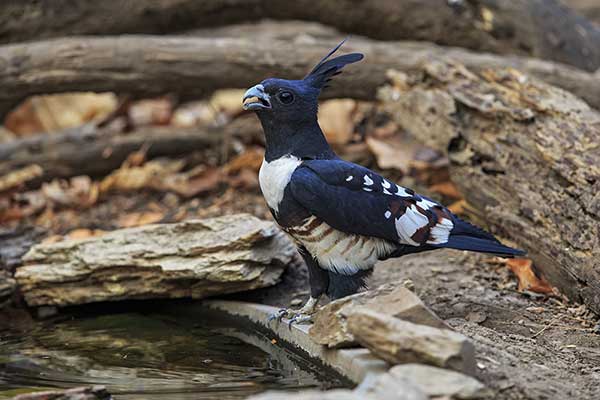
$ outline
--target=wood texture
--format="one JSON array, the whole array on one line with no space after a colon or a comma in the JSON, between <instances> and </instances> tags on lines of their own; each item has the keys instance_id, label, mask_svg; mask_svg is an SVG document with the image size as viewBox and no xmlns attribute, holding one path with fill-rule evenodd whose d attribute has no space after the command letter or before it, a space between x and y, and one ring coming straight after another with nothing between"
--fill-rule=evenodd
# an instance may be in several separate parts
<instances>
[{"instance_id":1,"label":"wood texture","mask_svg":"<svg viewBox=\"0 0 600 400\"><path fill-rule=\"evenodd\" d=\"M271 76L301 78L335 43L300 42L291 44L289 40L260 39L260 35L249 34L241 38L197 38L142 36L107 37L103 38L76 37L0 47L0 85L3 89L0 93L0 118L25 97L36 94L75 91L114 91L143 96L151 96L169 92L178 94L182 99L201 97L219 88L231 87L244 88ZM347 97L374 99L376 88L385 82L385 72L391 68L406 71L418 69L425 60L432 58L460 61L471 68L478 69L503 66L511 66L573 92L600 109L600 80L597 75L589 74L571 67L529 58L505 57L475 53L459 49L439 47L431 44L407 42L385 43L356 38L345 46L345 51L362 51L367 58L360 66L349 69L336 80L324 97Z\"/></svg>"},{"instance_id":2,"label":"wood texture","mask_svg":"<svg viewBox=\"0 0 600 400\"><path fill-rule=\"evenodd\" d=\"M589 305L596 313L600 312L600 114L571 94L509 69L496 69L476 74L460 65L432 62L425 65L420 76L409 77L403 73L392 75L394 84L381 89L380 96L387 109L398 123L425 143L447 153L451 161L451 176L479 217L490 223L495 233L516 241L519 246L527 250L536 267L544 273L551 283L572 299Z\"/></svg>"},{"instance_id":3,"label":"wood texture","mask_svg":"<svg viewBox=\"0 0 600 400\"><path fill-rule=\"evenodd\" d=\"M36 0L5 0L0 11L0 41L4 43L71 35L98 35L132 33L165 33L270 18L284 20L295 19L318 22L333 26L345 32L356 33L384 40L419 40L489 52L526 55L567 63L593 72L600 67L600 29L554 0L462 0L450 2L446 0L373 0L367 1L345 0L338 1L318 0L302 0L291 2L267 0L130 0L126 2L115 0L106 0L99 2L76 2L68 0L40 1Z\"/></svg>"}]
</instances>

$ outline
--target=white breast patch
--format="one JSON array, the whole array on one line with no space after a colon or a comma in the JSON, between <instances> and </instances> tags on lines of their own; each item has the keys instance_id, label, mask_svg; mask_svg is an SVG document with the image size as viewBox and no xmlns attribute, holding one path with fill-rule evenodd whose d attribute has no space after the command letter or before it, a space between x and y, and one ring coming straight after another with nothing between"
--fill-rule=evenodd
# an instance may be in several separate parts
<instances>
[{"instance_id":1,"label":"white breast patch","mask_svg":"<svg viewBox=\"0 0 600 400\"><path fill-rule=\"evenodd\" d=\"M335 229L321 221L311 230L305 230L317 219L313 216L306 220L304 224L288 230L293 237L305 247L308 251L318 262L320 267L338 273L351 276L361 270L370 269L383 256L390 254L397 246L382 239L345 233Z\"/></svg>"},{"instance_id":2,"label":"white breast patch","mask_svg":"<svg viewBox=\"0 0 600 400\"><path fill-rule=\"evenodd\" d=\"M279 205L284 195L284 191L289 182L294 171L302 162L299 158L289 155L269 162L264 159L259 172L259 184L264 197L269 207L277 212L279 211Z\"/></svg>"}]
</instances>

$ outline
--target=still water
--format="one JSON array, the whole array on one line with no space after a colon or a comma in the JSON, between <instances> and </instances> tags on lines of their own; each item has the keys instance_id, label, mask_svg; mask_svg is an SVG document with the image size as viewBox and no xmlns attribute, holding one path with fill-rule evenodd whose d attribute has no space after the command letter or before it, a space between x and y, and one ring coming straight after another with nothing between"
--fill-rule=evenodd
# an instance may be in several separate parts
<instances>
[{"instance_id":1,"label":"still water","mask_svg":"<svg viewBox=\"0 0 600 400\"><path fill-rule=\"evenodd\" d=\"M271 389L297 390L303 388L330 388L348 386L340 377L318 367L303 357L273 342L272 338L261 332L247 322L231 320L195 304L154 304L150 312L146 306L127 307L126 312L109 305L109 310L92 311L80 309L50 321L37 322L23 331L0 329L0 400L28 391L52 388L64 388L94 384L106 385L116 400L167 399L177 400L200 399L241 399L249 395Z\"/></svg>"}]
</instances>

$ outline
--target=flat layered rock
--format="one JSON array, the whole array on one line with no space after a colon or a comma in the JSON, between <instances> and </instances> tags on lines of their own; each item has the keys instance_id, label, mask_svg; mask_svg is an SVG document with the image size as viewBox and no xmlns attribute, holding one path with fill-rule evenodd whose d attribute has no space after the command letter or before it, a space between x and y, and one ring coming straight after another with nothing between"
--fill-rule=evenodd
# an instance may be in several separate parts
<instances>
[{"instance_id":1,"label":"flat layered rock","mask_svg":"<svg viewBox=\"0 0 600 400\"><path fill-rule=\"evenodd\" d=\"M109 400L113 398L104 386L93 386L91 387L82 387L63 390L57 390L36 392L18 395L12 398L12 400Z\"/></svg>"},{"instance_id":2,"label":"flat layered rock","mask_svg":"<svg viewBox=\"0 0 600 400\"><path fill-rule=\"evenodd\" d=\"M310 330L310 337L317 343L333 348L356 346L358 344L348 328L348 316L358 310L365 309L392 316L411 322L443 329L451 329L422 302L416 294L404 287L381 286L382 287L336 300L322 307L314 317L314 323Z\"/></svg>"},{"instance_id":3,"label":"flat layered rock","mask_svg":"<svg viewBox=\"0 0 600 400\"><path fill-rule=\"evenodd\" d=\"M392 364L421 363L456 370L472 375L475 369L474 345L463 335L453 331L415 324L381 313L362 309L351 314L348 318L348 329L358 343L367 348L375 355Z\"/></svg>"},{"instance_id":4,"label":"flat layered rock","mask_svg":"<svg viewBox=\"0 0 600 400\"><path fill-rule=\"evenodd\" d=\"M430 397L441 397L457 399L479 399L488 398L493 394L483 384L474 378L458 372L421 364L406 364L396 366L392 368L378 380L376 387L383 387L394 384L395 382L405 380L410 382Z\"/></svg>"},{"instance_id":5,"label":"flat layered rock","mask_svg":"<svg viewBox=\"0 0 600 400\"><path fill-rule=\"evenodd\" d=\"M29 306L55 305L64 306L94 302L130 299L201 297L248 290L269 286L277 283L287 264L292 260L295 250L289 239L271 222L263 221L246 213L203 220L194 220L173 224L158 224L113 231L101 237L34 246L23 258L25 265L17 269L15 277L20 291Z\"/></svg>"}]
</instances>

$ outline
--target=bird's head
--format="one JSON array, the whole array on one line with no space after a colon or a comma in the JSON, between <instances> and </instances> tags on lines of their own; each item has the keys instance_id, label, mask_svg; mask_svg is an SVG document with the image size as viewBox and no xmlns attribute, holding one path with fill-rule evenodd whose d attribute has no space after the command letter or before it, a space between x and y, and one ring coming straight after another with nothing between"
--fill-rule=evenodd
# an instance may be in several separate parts
<instances>
[{"instance_id":1,"label":"bird's head","mask_svg":"<svg viewBox=\"0 0 600 400\"><path fill-rule=\"evenodd\" d=\"M298 125L307 120L316 121L319 94L326 86L333 76L339 74L344 66L361 60L364 56L359 53L352 53L329 59L343 44L345 39L332 50L314 67L310 73L301 80L289 80L274 78L266 79L260 83L248 89L244 95L243 100L245 110L255 111L263 123L274 124Z\"/></svg>"}]
</instances>

